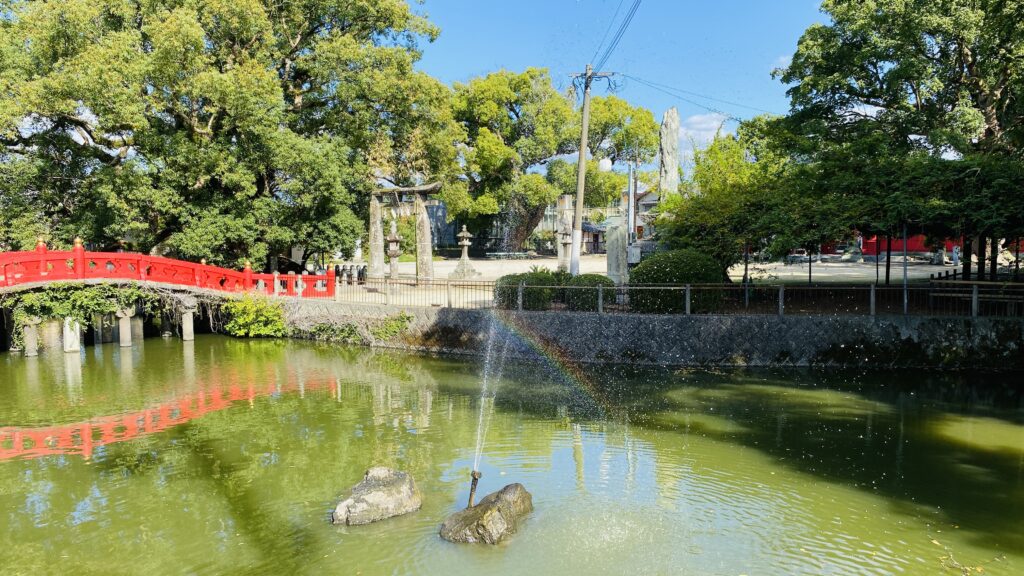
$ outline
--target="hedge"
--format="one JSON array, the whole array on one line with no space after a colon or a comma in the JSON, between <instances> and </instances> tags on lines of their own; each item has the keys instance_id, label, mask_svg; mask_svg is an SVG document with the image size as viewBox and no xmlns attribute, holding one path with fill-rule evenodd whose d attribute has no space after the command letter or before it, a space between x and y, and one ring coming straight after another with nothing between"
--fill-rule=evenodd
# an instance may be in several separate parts
<instances>
[{"instance_id":1,"label":"hedge","mask_svg":"<svg viewBox=\"0 0 1024 576\"><path fill-rule=\"evenodd\" d=\"M571 279L567 285L565 300L570 310L579 311L598 311L599 287L604 287L604 301L608 303L610 297L614 302L614 293L615 283L605 276L597 274L582 274Z\"/></svg>"},{"instance_id":2,"label":"hedge","mask_svg":"<svg viewBox=\"0 0 1024 576\"><path fill-rule=\"evenodd\" d=\"M715 260L701 252L690 249L684 249L657 253L645 259L630 272L630 287L668 285L680 286L690 284L719 284L723 281L721 268ZM685 310L685 297L681 289L652 289L630 290L630 305L634 311L650 313L678 313ZM722 298L721 291L694 291L691 296L691 311L695 313L712 312L718 309Z\"/></svg>"},{"instance_id":3,"label":"hedge","mask_svg":"<svg viewBox=\"0 0 1024 576\"><path fill-rule=\"evenodd\" d=\"M548 310L556 293L557 280L551 272L540 271L507 275L500 278L496 281L494 291L494 303L496 308L513 310L518 308L518 290L520 284L524 284L523 297L523 310Z\"/></svg>"}]
</instances>

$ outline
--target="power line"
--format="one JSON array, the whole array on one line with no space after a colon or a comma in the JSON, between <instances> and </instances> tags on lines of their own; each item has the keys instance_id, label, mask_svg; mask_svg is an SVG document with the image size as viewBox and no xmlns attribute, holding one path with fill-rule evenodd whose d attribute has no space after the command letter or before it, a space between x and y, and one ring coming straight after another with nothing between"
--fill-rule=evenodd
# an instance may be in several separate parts
<instances>
[{"instance_id":1,"label":"power line","mask_svg":"<svg viewBox=\"0 0 1024 576\"><path fill-rule=\"evenodd\" d=\"M591 59L591 62L596 61L597 56L604 44L604 43L616 20L624 0L619 0L619 2L612 17L609 22L607 27Z\"/></svg>"},{"instance_id":2,"label":"power line","mask_svg":"<svg viewBox=\"0 0 1024 576\"><path fill-rule=\"evenodd\" d=\"M647 80L626 74L620 73L623 77L637 81L650 87L664 92L669 91L676 93L671 95L690 102L678 94L684 94L720 103L770 114L776 114L775 112L757 107L717 98L705 95L695 92L670 86L649 80ZM700 104L694 104L705 108L710 109Z\"/></svg>"},{"instance_id":3,"label":"power line","mask_svg":"<svg viewBox=\"0 0 1024 576\"><path fill-rule=\"evenodd\" d=\"M608 46L597 61L593 71L598 72L602 69L622 38L625 32L628 28L640 5L642 0L634 0L622 23Z\"/></svg>"}]
</instances>

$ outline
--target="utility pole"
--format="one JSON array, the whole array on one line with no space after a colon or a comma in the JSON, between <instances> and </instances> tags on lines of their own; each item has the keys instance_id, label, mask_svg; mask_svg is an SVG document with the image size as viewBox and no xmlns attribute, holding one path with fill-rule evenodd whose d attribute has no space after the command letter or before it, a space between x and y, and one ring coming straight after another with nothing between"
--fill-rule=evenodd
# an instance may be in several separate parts
<instances>
[{"instance_id":1,"label":"utility pole","mask_svg":"<svg viewBox=\"0 0 1024 576\"><path fill-rule=\"evenodd\" d=\"M606 73L594 74L592 65L588 64L583 75L584 81L584 91L582 113L582 122L578 164L577 187L575 203L574 224L572 234L572 240L570 256L570 275L575 276L579 275L580 260L582 245L582 222L583 216L587 149L589 125L591 83L594 78L604 78L611 75Z\"/></svg>"}]
</instances>

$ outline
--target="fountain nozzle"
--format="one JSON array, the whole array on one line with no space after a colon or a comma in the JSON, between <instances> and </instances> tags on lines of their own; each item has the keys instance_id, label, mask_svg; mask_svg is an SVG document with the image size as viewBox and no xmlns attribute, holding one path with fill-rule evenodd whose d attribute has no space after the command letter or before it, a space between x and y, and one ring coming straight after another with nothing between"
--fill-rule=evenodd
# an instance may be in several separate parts
<instances>
[{"instance_id":1,"label":"fountain nozzle","mask_svg":"<svg viewBox=\"0 0 1024 576\"><path fill-rule=\"evenodd\" d=\"M480 471L473 470L471 473L471 485L468 504L467 508L470 508L474 506L475 493L477 489L478 482L482 475Z\"/></svg>"}]
</instances>

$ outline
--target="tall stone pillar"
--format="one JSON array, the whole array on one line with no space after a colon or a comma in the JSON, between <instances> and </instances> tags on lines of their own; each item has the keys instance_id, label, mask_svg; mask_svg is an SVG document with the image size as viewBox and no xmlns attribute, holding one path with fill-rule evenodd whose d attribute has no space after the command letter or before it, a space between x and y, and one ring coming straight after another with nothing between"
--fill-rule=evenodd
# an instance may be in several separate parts
<instances>
[{"instance_id":1,"label":"tall stone pillar","mask_svg":"<svg viewBox=\"0 0 1024 576\"><path fill-rule=\"evenodd\" d=\"M135 316L135 308L129 308L115 312L118 320L119 343L120 347L131 347L133 342L132 318Z\"/></svg>"},{"instance_id":2,"label":"tall stone pillar","mask_svg":"<svg viewBox=\"0 0 1024 576\"><path fill-rule=\"evenodd\" d=\"M35 317L30 317L25 320L23 330L24 352L24 356L37 356L39 352L40 337L39 334L39 325L41 322L41 318Z\"/></svg>"},{"instance_id":3,"label":"tall stone pillar","mask_svg":"<svg viewBox=\"0 0 1024 576\"><path fill-rule=\"evenodd\" d=\"M607 276L618 285L628 284L627 245L628 226L623 222L623 216L608 217L606 222L607 226L606 242L607 250Z\"/></svg>"},{"instance_id":4,"label":"tall stone pillar","mask_svg":"<svg viewBox=\"0 0 1024 576\"><path fill-rule=\"evenodd\" d=\"M63 335L62 339L64 352L70 353L73 352L80 352L81 348L81 326L79 322L71 318L65 318L63 322Z\"/></svg>"},{"instance_id":5,"label":"tall stone pillar","mask_svg":"<svg viewBox=\"0 0 1024 576\"><path fill-rule=\"evenodd\" d=\"M379 195L375 193L371 193L370 197L369 212L369 266L367 274L367 278L378 280L384 278L384 239L381 204Z\"/></svg>"},{"instance_id":6,"label":"tall stone pillar","mask_svg":"<svg viewBox=\"0 0 1024 576\"><path fill-rule=\"evenodd\" d=\"M679 177L679 138L680 122L677 109L673 106L665 113L661 127L659 152L660 158L659 191L659 202L663 201L667 195L676 193L680 184Z\"/></svg>"},{"instance_id":7,"label":"tall stone pillar","mask_svg":"<svg viewBox=\"0 0 1024 576\"><path fill-rule=\"evenodd\" d=\"M195 337L194 332L194 314L197 310L193 308L194 309L185 309L181 314L181 335L183 341L194 341Z\"/></svg>"},{"instance_id":8,"label":"tall stone pillar","mask_svg":"<svg viewBox=\"0 0 1024 576\"><path fill-rule=\"evenodd\" d=\"M130 320L132 341L136 343L141 343L145 337L144 328L144 318L135 313Z\"/></svg>"},{"instance_id":9,"label":"tall stone pillar","mask_svg":"<svg viewBox=\"0 0 1024 576\"><path fill-rule=\"evenodd\" d=\"M423 193L415 193L414 210L416 221L416 272L417 280L430 280L434 278L432 246L432 233Z\"/></svg>"}]
</instances>

